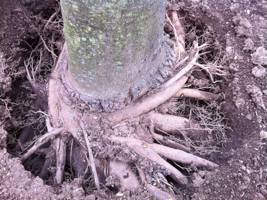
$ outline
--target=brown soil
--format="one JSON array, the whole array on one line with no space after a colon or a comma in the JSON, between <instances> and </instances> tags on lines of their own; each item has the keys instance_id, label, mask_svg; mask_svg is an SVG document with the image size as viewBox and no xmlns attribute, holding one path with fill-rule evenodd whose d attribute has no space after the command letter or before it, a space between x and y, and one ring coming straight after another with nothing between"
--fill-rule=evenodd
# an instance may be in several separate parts
<instances>
[{"instance_id":1,"label":"brown soil","mask_svg":"<svg viewBox=\"0 0 267 200\"><path fill-rule=\"evenodd\" d=\"M267 5L266 1L239 0L234 2L229 0L218 1L214 0L200 1L187 0L176 3L181 9L180 15L184 16L191 15L191 22L199 25L204 24L213 29L221 47L225 50L224 65L229 68L230 75L223 85L223 91L225 95L222 111L227 120L227 124L230 128L227 133L227 141L220 145L218 153L210 153L208 157L221 166L213 173L206 173L201 177L195 177L195 187L190 187L183 189L178 189L177 193L184 199L205 200L221 199L246 200L262 200L267 199L267 171L266 146L259 134L266 130L267 116L264 102L267 107L267 80L262 67L266 67L266 53L262 52L260 47L267 48ZM57 56L62 44L62 35L57 26L62 26L61 22L48 26L48 30L43 31L43 25L56 10L57 6L53 0L46 1L28 0L2 0L0 4L0 64L2 68L0 72L0 105L1 113L0 118L1 122L0 135L0 199L94 199L94 196L86 195L80 182L69 173L69 180L66 179L62 187L51 187L48 179L42 179L35 176L43 162L43 158L34 158L38 160L35 165L22 165L16 154L22 152L16 151L16 138L24 131L29 131L35 135L39 135L45 132L44 117L38 110L46 111L47 108L44 93L36 95L36 91L45 91L48 75L55 64L55 59L47 49L53 49ZM37 75L39 89L32 88L26 77L25 62L31 53L34 60L41 57L39 53L33 50L40 42L40 32L47 45L43 49L41 69ZM130 199L140 199L140 197Z\"/></svg>"}]
</instances>

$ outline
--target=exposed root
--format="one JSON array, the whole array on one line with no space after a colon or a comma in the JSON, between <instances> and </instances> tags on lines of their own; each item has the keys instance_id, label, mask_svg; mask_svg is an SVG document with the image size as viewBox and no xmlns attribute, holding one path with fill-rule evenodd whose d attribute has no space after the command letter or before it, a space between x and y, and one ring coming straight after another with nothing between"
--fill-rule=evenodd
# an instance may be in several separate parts
<instances>
[{"instance_id":1,"label":"exposed root","mask_svg":"<svg viewBox=\"0 0 267 200\"><path fill-rule=\"evenodd\" d=\"M176 42L175 51L177 54L179 59L181 56L181 54L185 52L185 32L183 27L179 19L177 12L178 11L171 6L170 5L168 9L169 11L169 17L167 13L166 17L168 22L171 26L173 30Z\"/></svg>"},{"instance_id":2,"label":"exposed root","mask_svg":"<svg viewBox=\"0 0 267 200\"><path fill-rule=\"evenodd\" d=\"M218 99L218 95L214 94L209 92L201 91L197 89L184 88L177 92L176 97L186 97L193 98L206 101L213 101L217 99Z\"/></svg>"},{"instance_id":3,"label":"exposed root","mask_svg":"<svg viewBox=\"0 0 267 200\"><path fill-rule=\"evenodd\" d=\"M50 140L54 138L60 134L63 130L63 128L54 128L52 131L45 134L38 139L34 144L26 153L22 155L21 160L24 161L28 158L40 147L44 144L48 142Z\"/></svg>"},{"instance_id":4,"label":"exposed root","mask_svg":"<svg viewBox=\"0 0 267 200\"><path fill-rule=\"evenodd\" d=\"M100 190L100 184L98 176L96 169L96 166L95 161L91 147L87 134L85 130L86 130L84 125L83 122L80 122L83 134L86 144L87 149L89 156L90 164L92 171L95 183L97 190Z\"/></svg>"},{"instance_id":5,"label":"exposed root","mask_svg":"<svg viewBox=\"0 0 267 200\"><path fill-rule=\"evenodd\" d=\"M172 115L156 113L157 112L152 112L147 115L147 116L150 121L153 125L155 129L165 131L163 132L175 133L179 132L183 134L187 134L189 130L195 130L200 129L200 126L186 118Z\"/></svg>"},{"instance_id":6,"label":"exposed root","mask_svg":"<svg viewBox=\"0 0 267 200\"><path fill-rule=\"evenodd\" d=\"M153 138L161 144L165 145L169 147L182 150L188 152L190 151L190 148L186 146L185 146L163 136L164 135L155 134L157 133L152 133Z\"/></svg>"},{"instance_id":7,"label":"exposed root","mask_svg":"<svg viewBox=\"0 0 267 200\"><path fill-rule=\"evenodd\" d=\"M214 168L218 167L218 165L212 162L207 160L191 154L183 151L181 150L170 148L162 145L156 144L150 144L149 146L156 152L161 155L167 158L181 163L188 164L192 166L197 166L206 167L210 169L214 169Z\"/></svg>"},{"instance_id":8,"label":"exposed root","mask_svg":"<svg viewBox=\"0 0 267 200\"><path fill-rule=\"evenodd\" d=\"M205 64L196 63L196 66L203 70L207 72L209 76L211 81L213 82L211 83L215 83L214 75L215 76L225 77L227 74L227 73L224 68L223 66L218 65L210 63L208 63L204 65Z\"/></svg>"},{"instance_id":9,"label":"exposed root","mask_svg":"<svg viewBox=\"0 0 267 200\"><path fill-rule=\"evenodd\" d=\"M117 161L111 161L109 165L109 169L110 175L114 175L119 178L120 182L120 186L121 190L125 190L132 191L136 190L140 185L136 175L131 169L129 165L125 163Z\"/></svg>"},{"instance_id":10,"label":"exposed root","mask_svg":"<svg viewBox=\"0 0 267 200\"><path fill-rule=\"evenodd\" d=\"M188 63L175 75L168 81L164 84L162 86L163 88L167 88L182 77L189 73L197 63L197 59L198 61L200 54L199 56L199 51L206 47L207 45L205 44L198 46L197 42L194 42L194 48L192 53L191 54L189 63ZM188 60L189 58L190 57L186 57L185 60Z\"/></svg>"},{"instance_id":11,"label":"exposed root","mask_svg":"<svg viewBox=\"0 0 267 200\"><path fill-rule=\"evenodd\" d=\"M160 165L166 169L170 174L171 177L177 182L185 185L186 184L188 183L186 176L185 176L179 171L169 163L162 158L152 149L150 144L143 142L140 140L132 138L125 138L121 137L111 136L110 139L112 141L118 143L127 145L128 147L144 158L152 161Z\"/></svg>"},{"instance_id":12,"label":"exposed root","mask_svg":"<svg viewBox=\"0 0 267 200\"><path fill-rule=\"evenodd\" d=\"M55 182L57 185L61 184L63 180L65 167L66 159L66 138L64 136L60 136L62 137L57 138L55 142L56 144L56 167Z\"/></svg>"},{"instance_id":13,"label":"exposed root","mask_svg":"<svg viewBox=\"0 0 267 200\"><path fill-rule=\"evenodd\" d=\"M160 105L165 102L178 92L184 85L186 82L188 78L187 76L182 76L179 80L172 82L174 83L170 85L166 88L162 88L157 92L139 101L138 102L127 107L122 110L112 113L107 116L108 120L114 123L117 123L121 121L139 116L152 110Z\"/></svg>"}]
</instances>

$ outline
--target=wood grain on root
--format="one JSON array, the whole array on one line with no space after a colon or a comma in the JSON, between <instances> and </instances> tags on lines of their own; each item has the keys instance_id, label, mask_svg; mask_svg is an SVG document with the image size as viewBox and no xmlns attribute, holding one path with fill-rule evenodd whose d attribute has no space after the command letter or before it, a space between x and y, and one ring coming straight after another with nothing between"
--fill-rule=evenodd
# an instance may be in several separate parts
<instances>
[{"instance_id":1,"label":"wood grain on root","mask_svg":"<svg viewBox=\"0 0 267 200\"><path fill-rule=\"evenodd\" d=\"M110 139L111 141L122 144L126 145L131 149L144 158L152 161L165 168L170 174L170 175L175 181L184 185L188 183L188 181L185 175L184 175L178 170L165 160L157 153L151 148L150 144L143 142L140 140L133 138L125 138L121 137L111 136Z\"/></svg>"},{"instance_id":2,"label":"wood grain on root","mask_svg":"<svg viewBox=\"0 0 267 200\"><path fill-rule=\"evenodd\" d=\"M187 134L186 130L198 129L201 127L197 124L186 118L172 115L156 113L157 112L152 112L148 114L147 117L153 125L155 129L161 130L165 132L171 133L175 133L180 132L183 134Z\"/></svg>"},{"instance_id":3,"label":"wood grain on root","mask_svg":"<svg viewBox=\"0 0 267 200\"><path fill-rule=\"evenodd\" d=\"M176 97L187 97L201 100L208 101L213 101L217 99L218 99L218 95L208 92L198 90L196 89L184 88L179 91L178 92L175 96Z\"/></svg>"},{"instance_id":4,"label":"wood grain on root","mask_svg":"<svg viewBox=\"0 0 267 200\"><path fill-rule=\"evenodd\" d=\"M218 165L217 164L210 161L194 155L183 151L181 150L175 149L161 145L157 144L149 144L149 147L152 149L160 155L164 157L184 164L188 164L192 166L198 166L205 167L211 169L218 167Z\"/></svg>"},{"instance_id":5,"label":"wood grain on root","mask_svg":"<svg viewBox=\"0 0 267 200\"><path fill-rule=\"evenodd\" d=\"M63 180L65 168L66 158L66 139L63 135L62 137L60 137L55 140L56 148L56 168L55 181L57 185L61 184Z\"/></svg>"}]
</instances>

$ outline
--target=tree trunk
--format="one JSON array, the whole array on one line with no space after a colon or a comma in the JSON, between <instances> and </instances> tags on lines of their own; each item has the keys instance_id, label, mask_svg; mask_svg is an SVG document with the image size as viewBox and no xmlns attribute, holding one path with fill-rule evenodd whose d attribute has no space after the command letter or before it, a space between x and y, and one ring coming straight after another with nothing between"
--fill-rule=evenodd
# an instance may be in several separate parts
<instances>
[{"instance_id":1,"label":"tree trunk","mask_svg":"<svg viewBox=\"0 0 267 200\"><path fill-rule=\"evenodd\" d=\"M152 87L162 82L170 70L166 70L165 64L168 56L168 51L164 42L164 37L163 30L165 11L165 5L164 1L154 0L104 0L100 1L92 0L61 0L61 4L64 21L64 32L66 40L68 52L68 63L67 78L71 86L87 101L94 101L116 102L115 105L124 104L138 97Z\"/></svg>"}]
</instances>

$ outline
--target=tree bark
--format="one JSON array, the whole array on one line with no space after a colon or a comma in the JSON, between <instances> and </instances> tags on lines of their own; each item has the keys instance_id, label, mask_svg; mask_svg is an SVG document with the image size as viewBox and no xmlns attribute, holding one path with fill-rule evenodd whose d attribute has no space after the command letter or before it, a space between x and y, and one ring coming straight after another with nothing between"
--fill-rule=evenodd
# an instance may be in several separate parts
<instances>
[{"instance_id":1,"label":"tree bark","mask_svg":"<svg viewBox=\"0 0 267 200\"><path fill-rule=\"evenodd\" d=\"M68 63L67 77L72 87L88 99L109 100L121 102L128 102L136 98L162 80L162 73L168 52L164 42L164 37L163 30L165 11L165 5L164 1L154 0L72 0L61 0L61 4L64 21L64 31L68 52ZM161 70L161 78L157 75Z\"/></svg>"}]
</instances>

